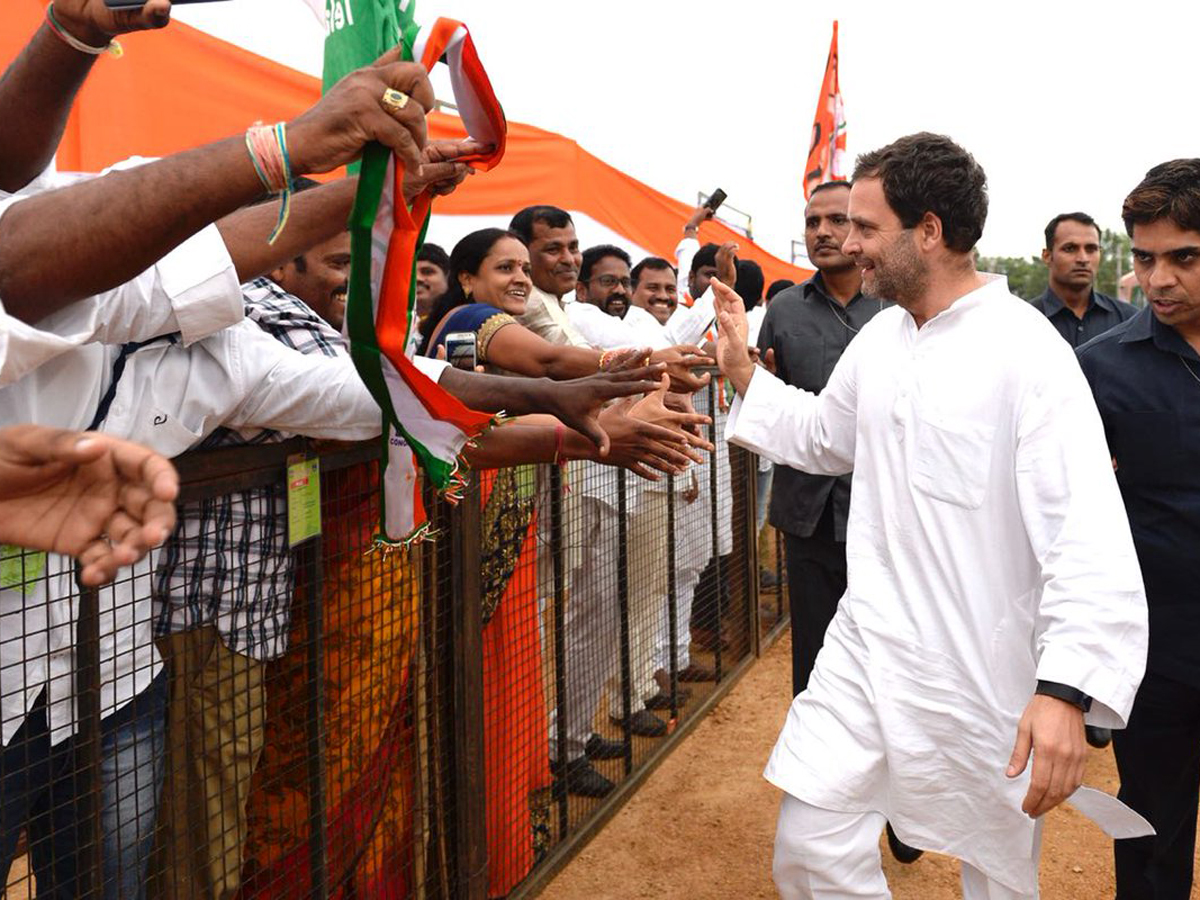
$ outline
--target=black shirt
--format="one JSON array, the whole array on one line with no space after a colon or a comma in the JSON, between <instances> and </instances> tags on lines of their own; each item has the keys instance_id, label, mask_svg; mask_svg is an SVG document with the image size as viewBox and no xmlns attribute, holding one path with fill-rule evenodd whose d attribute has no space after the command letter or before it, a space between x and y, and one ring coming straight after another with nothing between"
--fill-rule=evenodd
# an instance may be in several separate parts
<instances>
[{"instance_id":1,"label":"black shirt","mask_svg":"<svg viewBox=\"0 0 1200 900\"><path fill-rule=\"evenodd\" d=\"M1030 302L1047 317L1058 332L1073 347L1078 347L1134 316L1138 310L1129 303L1092 291L1088 306L1082 319L1076 317L1050 287L1041 296Z\"/></svg>"},{"instance_id":2,"label":"black shirt","mask_svg":"<svg viewBox=\"0 0 1200 900\"><path fill-rule=\"evenodd\" d=\"M1078 350L1081 366L1093 390L1113 457L1146 587L1150 621L1148 670L1200 687L1200 357L1174 328L1161 324L1147 307L1133 318Z\"/></svg>"},{"instance_id":3,"label":"black shirt","mask_svg":"<svg viewBox=\"0 0 1200 900\"><path fill-rule=\"evenodd\" d=\"M819 271L812 279L786 289L775 296L768 307L759 334L758 345L762 353L773 348L777 376L787 384L815 393L823 390L837 362L857 332L887 304L857 294L844 307L829 295ZM769 521L773 526L796 536L811 537L826 504L832 498L834 537L845 542L850 490L850 475L838 477L808 474L789 467L776 465L769 509Z\"/></svg>"}]
</instances>

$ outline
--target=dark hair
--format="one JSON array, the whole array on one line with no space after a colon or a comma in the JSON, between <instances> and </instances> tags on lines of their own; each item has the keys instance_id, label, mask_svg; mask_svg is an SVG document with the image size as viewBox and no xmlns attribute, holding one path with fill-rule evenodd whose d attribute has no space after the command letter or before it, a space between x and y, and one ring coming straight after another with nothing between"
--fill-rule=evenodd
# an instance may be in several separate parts
<instances>
[{"instance_id":1,"label":"dark hair","mask_svg":"<svg viewBox=\"0 0 1200 900\"><path fill-rule=\"evenodd\" d=\"M702 266L716 266L716 254L719 247L716 243L706 243L696 252L692 259L689 272L689 275L694 275Z\"/></svg>"},{"instance_id":2,"label":"dark hair","mask_svg":"<svg viewBox=\"0 0 1200 900\"><path fill-rule=\"evenodd\" d=\"M790 279L783 278L773 281L768 287L766 291L766 299L770 300L777 294L786 288L794 286L795 282Z\"/></svg>"},{"instance_id":3,"label":"dark hair","mask_svg":"<svg viewBox=\"0 0 1200 900\"><path fill-rule=\"evenodd\" d=\"M608 244L604 244L587 248L582 254L582 261L578 277L579 282L587 283L591 277L592 270L596 264L604 258L613 257L620 259L628 266L632 265L631 259L627 252L614 245Z\"/></svg>"},{"instance_id":4,"label":"dark hair","mask_svg":"<svg viewBox=\"0 0 1200 900\"><path fill-rule=\"evenodd\" d=\"M850 183L843 180L837 180L835 181L823 182L814 186L811 190L809 196L809 200L818 193L827 190L837 188L850 188Z\"/></svg>"},{"instance_id":5,"label":"dark hair","mask_svg":"<svg viewBox=\"0 0 1200 900\"><path fill-rule=\"evenodd\" d=\"M906 229L914 228L926 213L934 213L941 221L945 246L961 254L970 252L982 235L988 207L986 175L972 155L945 136L923 132L903 137L884 147L859 157L852 179L877 178L881 180L886 201Z\"/></svg>"},{"instance_id":6,"label":"dark hair","mask_svg":"<svg viewBox=\"0 0 1200 900\"><path fill-rule=\"evenodd\" d=\"M761 266L753 260L744 259L737 262L737 276L735 284L735 291L742 299L747 310L752 308L761 303L765 279Z\"/></svg>"},{"instance_id":7,"label":"dark hair","mask_svg":"<svg viewBox=\"0 0 1200 900\"><path fill-rule=\"evenodd\" d=\"M557 207L548 205L533 205L523 209L514 215L509 225L509 230L528 246L533 240L534 225L540 222L551 228L564 228L574 223L568 212Z\"/></svg>"},{"instance_id":8,"label":"dark hair","mask_svg":"<svg viewBox=\"0 0 1200 900\"><path fill-rule=\"evenodd\" d=\"M448 277L451 267L451 261L449 256L441 246L431 243L425 243L421 247L417 255L417 261L429 262L441 269Z\"/></svg>"},{"instance_id":9,"label":"dark hair","mask_svg":"<svg viewBox=\"0 0 1200 900\"><path fill-rule=\"evenodd\" d=\"M520 240L519 236L512 231L496 228L486 228L468 234L455 245L449 257L448 291L438 298L421 327L421 340L418 352L423 355L427 353L433 331L446 315L453 309L471 302L464 292L458 276L462 273L477 275L484 260L498 241L507 237Z\"/></svg>"},{"instance_id":10,"label":"dark hair","mask_svg":"<svg viewBox=\"0 0 1200 900\"><path fill-rule=\"evenodd\" d=\"M1049 221L1045 229L1045 248L1053 251L1053 244L1057 229L1060 223L1064 221L1074 221L1084 225L1093 227L1097 232L1098 237L1101 236L1101 230L1094 219L1088 214L1081 212L1070 212L1059 214Z\"/></svg>"},{"instance_id":11,"label":"dark hair","mask_svg":"<svg viewBox=\"0 0 1200 900\"><path fill-rule=\"evenodd\" d=\"M1148 171L1142 181L1126 198L1123 204L1122 215L1127 233L1132 236L1134 224L1146 224L1166 217L1182 230L1200 232L1200 158L1170 160L1155 166Z\"/></svg>"},{"instance_id":12,"label":"dark hair","mask_svg":"<svg viewBox=\"0 0 1200 900\"><path fill-rule=\"evenodd\" d=\"M642 260L632 269L631 274L632 285L635 290L639 284L642 273L647 269L655 271L669 270L677 277L677 271L674 265L664 258L651 256Z\"/></svg>"}]
</instances>

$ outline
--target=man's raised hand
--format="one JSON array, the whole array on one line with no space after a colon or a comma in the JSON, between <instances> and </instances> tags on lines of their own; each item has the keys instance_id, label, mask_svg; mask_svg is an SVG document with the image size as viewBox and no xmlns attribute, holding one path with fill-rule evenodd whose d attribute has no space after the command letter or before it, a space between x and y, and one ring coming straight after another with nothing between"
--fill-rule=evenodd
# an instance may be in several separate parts
<instances>
[{"instance_id":1,"label":"man's raised hand","mask_svg":"<svg viewBox=\"0 0 1200 900\"><path fill-rule=\"evenodd\" d=\"M738 393L744 395L754 371L755 363L747 345L748 325L744 305L740 297L731 289L713 277L711 281L719 326L717 349L717 362L722 372L730 381Z\"/></svg>"}]
</instances>

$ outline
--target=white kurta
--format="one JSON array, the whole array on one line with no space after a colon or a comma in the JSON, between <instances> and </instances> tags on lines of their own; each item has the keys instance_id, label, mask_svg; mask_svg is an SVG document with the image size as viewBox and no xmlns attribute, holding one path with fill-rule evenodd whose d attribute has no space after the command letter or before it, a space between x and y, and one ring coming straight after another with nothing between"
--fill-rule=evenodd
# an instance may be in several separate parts
<instances>
[{"instance_id":1,"label":"white kurta","mask_svg":"<svg viewBox=\"0 0 1200 900\"><path fill-rule=\"evenodd\" d=\"M1094 698L1089 723L1123 728L1144 670L1147 639L1146 604L1138 565L1094 401L1071 351L1036 310L1010 294L1002 277L966 295L918 330L910 315L898 306L878 314L846 350L820 397L786 386L764 370L756 370L745 397L733 404L726 437L779 463L830 476L855 471L847 537L848 583L807 690L795 699L766 769L765 778L803 801L832 811L882 811L906 843L959 857L1015 891L1035 891L1034 822L1020 811L1031 769L1014 781L1004 776L1019 720L1039 678L1074 686Z\"/></svg>"}]
</instances>

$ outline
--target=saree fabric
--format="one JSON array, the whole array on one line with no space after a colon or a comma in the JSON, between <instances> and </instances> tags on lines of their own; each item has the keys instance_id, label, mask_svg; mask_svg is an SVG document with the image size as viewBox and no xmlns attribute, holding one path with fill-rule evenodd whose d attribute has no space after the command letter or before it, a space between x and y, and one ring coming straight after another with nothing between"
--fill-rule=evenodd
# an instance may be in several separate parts
<instances>
[{"instance_id":1,"label":"saree fabric","mask_svg":"<svg viewBox=\"0 0 1200 900\"><path fill-rule=\"evenodd\" d=\"M410 671L418 630L419 572L407 553L367 554L377 517L378 475L376 464L323 473L322 494L324 545L320 605L323 646L321 678L324 720L327 874L331 897L401 898L412 894L415 741L410 702ZM289 653L272 665L267 684L268 710L265 746L248 802L249 834L245 850L242 898L308 897L311 889L309 755L307 731L308 647L313 636L306 612L308 591L314 589L303 571L298 576Z\"/></svg>"}]
</instances>

